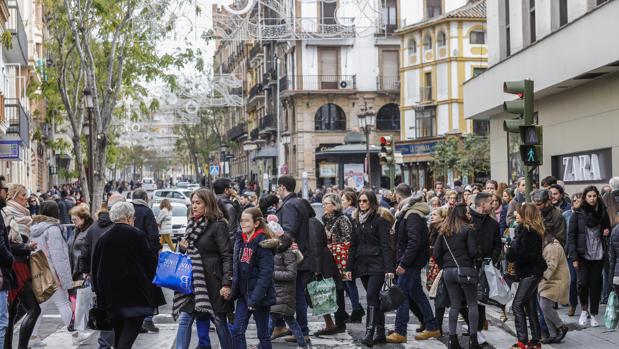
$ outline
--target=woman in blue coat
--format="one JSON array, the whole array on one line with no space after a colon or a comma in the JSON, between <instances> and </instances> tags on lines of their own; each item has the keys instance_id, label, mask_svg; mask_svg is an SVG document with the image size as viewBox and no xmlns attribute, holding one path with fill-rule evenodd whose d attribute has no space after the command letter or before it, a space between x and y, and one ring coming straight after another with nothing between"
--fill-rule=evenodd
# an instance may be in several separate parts
<instances>
[{"instance_id":1,"label":"woman in blue coat","mask_svg":"<svg viewBox=\"0 0 619 349\"><path fill-rule=\"evenodd\" d=\"M245 334L250 316L253 314L257 329L257 333L261 349L272 349L269 328L269 319L270 307L276 303L276 296L273 283L274 259L274 250L259 246L261 242L274 236L271 232L259 208L248 208L243 212L240 222L242 232L235 244L235 258L233 266L233 277L232 286L233 294L236 299L236 307L234 324L231 329L235 349L247 349Z\"/></svg>"}]
</instances>

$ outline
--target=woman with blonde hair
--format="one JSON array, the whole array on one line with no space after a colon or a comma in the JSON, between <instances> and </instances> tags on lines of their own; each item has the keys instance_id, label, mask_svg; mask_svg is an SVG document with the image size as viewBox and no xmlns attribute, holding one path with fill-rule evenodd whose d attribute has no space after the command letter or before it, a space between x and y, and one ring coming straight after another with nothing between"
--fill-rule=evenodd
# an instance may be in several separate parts
<instances>
[{"instance_id":1,"label":"woman with blonde hair","mask_svg":"<svg viewBox=\"0 0 619 349\"><path fill-rule=\"evenodd\" d=\"M160 242L163 246L164 241L169 246L172 251L176 250L171 238L172 230L172 205L168 199L163 199L159 205L160 211L156 218L156 222L159 227Z\"/></svg>"},{"instance_id":2,"label":"woman with blonde hair","mask_svg":"<svg viewBox=\"0 0 619 349\"><path fill-rule=\"evenodd\" d=\"M517 226L515 230L515 237L507 251L506 260L514 263L516 274L519 280L519 285L513 301L512 307L515 318L515 324L518 342L511 347L515 349L532 349L541 348L541 333L536 304L537 291L538 285L547 267L543 254L543 242L545 230L544 223L540 210L533 204L525 203L516 208L515 215ZM527 317L531 328L531 341L528 340Z\"/></svg>"}]
</instances>

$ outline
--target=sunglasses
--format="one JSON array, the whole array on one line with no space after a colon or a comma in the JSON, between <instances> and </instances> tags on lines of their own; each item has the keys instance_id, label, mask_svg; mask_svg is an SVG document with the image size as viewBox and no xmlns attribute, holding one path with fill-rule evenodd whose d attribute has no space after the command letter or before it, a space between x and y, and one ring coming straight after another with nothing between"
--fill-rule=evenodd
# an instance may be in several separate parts
<instances>
[{"instance_id":1,"label":"sunglasses","mask_svg":"<svg viewBox=\"0 0 619 349\"><path fill-rule=\"evenodd\" d=\"M359 202L368 203L369 203L369 200L364 199L360 199Z\"/></svg>"}]
</instances>

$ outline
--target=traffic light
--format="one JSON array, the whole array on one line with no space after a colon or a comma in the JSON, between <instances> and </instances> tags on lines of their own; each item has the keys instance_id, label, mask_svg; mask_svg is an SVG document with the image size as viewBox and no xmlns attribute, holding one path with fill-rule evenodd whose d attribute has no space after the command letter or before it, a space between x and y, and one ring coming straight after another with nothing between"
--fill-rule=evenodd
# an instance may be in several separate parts
<instances>
[{"instance_id":1,"label":"traffic light","mask_svg":"<svg viewBox=\"0 0 619 349\"><path fill-rule=\"evenodd\" d=\"M510 101L505 101L503 106L505 112L521 115L524 117L525 124L528 125L533 123L533 99L534 95L533 88L533 81L529 80L523 80L519 81L508 81L504 82L503 89L505 93L515 94L520 98Z\"/></svg>"},{"instance_id":2,"label":"traffic light","mask_svg":"<svg viewBox=\"0 0 619 349\"><path fill-rule=\"evenodd\" d=\"M380 139L381 148L380 146L380 162L389 165L394 164L395 159L394 154L394 148L393 137L389 136L381 136Z\"/></svg>"},{"instance_id":3,"label":"traffic light","mask_svg":"<svg viewBox=\"0 0 619 349\"><path fill-rule=\"evenodd\" d=\"M529 145L523 144L525 145L520 145L520 153L521 159L526 166L538 166L543 164L543 160L542 147L541 145Z\"/></svg>"},{"instance_id":4,"label":"traffic light","mask_svg":"<svg viewBox=\"0 0 619 349\"><path fill-rule=\"evenodd\" d=\"M541 126L531 125L523 125L519 127L519 130L522 144L529 145L538 145L542 144L543 132Z\"/></svg>"}]
</instances>

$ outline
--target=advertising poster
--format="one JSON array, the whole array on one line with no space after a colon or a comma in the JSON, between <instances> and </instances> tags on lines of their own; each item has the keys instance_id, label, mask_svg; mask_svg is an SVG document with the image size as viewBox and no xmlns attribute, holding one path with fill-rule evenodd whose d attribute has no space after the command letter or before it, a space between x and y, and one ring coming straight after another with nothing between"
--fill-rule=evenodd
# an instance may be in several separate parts
<instances>
[{"instance_id":1,"label":"advertising poster","mask_svg":"<svg viewBox=\"0 0 619 349\"><path fill-rule=\"evenodd\" d=\"M345 187L353 188L358 191L362 190L364 186L364 176L365 178L364 169L364 164L344 164L344 183Z\"/></svg>"}]
</instances>

